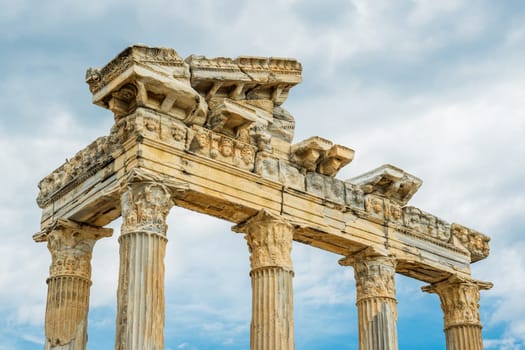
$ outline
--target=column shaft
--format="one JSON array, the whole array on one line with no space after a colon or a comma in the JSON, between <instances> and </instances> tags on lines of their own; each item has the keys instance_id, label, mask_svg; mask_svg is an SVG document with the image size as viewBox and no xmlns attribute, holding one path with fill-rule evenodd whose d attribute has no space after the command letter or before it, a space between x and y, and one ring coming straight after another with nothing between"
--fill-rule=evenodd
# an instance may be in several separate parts
<instances>
[{"instance_id":1,"label":"column shaft","mask_svg":"<svg viewBox=\"0 0 525 350\"><path fill-rule=\"evenodd\" d=\"M446 340L446 350L483 350L482 335L481 331L483 327L475 325L459 325L457 326L451 327L445 330Z\"/></svg>"},{"instance_id":2,"label":"column shaft","mask_svg":"<svg viewBox=\"0 0 525 350\"><path fill-rule=\"evenodd\" d=\"M252 314L250 344L250 350L294 350L293 295L293 272L291 258L291 252L293 236L293 227L281 217L270 213L262 209L258 214L241 224L234 227L234 231L246 233L246 237L250 253L252 288Z\"/></svg>"},{"instance_id":3,"label":"column shaft","mask_svg":"<svg viewBox=\"0 0 525 350\"><path fill-rule=\"evenodd\" d=\"M251 349L293 349L294 339L293 326L293 289L292 284L293 272L277 267L269 267L255 270L251 272L252 284L252 311L251 334L250 341L251 345Z\"/></svg>"},{"instance_id":4,"label":"column shaft","mask_svg":"<svg viewBox=\"0 0 525 350\"><path fill-rule=\"evenodd\" d=\"M163 334L165 315L164 277L165 273L164 260L167 239L165 235L167 228L165 221L167 215L172 204L169 193L162 185L152 182L131 183L123 194L121 199L123 223L119 239L120 249L120 261L119 282L117 296L117 325L115 350L164 350L164 338Z\"/></svg>"}]
</instances>

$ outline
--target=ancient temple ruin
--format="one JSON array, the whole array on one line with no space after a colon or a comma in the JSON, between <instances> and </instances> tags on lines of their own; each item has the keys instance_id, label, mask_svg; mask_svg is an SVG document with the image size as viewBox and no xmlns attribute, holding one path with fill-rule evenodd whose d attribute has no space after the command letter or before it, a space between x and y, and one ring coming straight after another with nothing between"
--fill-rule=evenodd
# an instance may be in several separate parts
<instances>
[{"instance_id":1,"label":"ancient temple ruin","mask_svg":"<svg viewBox=\"0 0 525 350\"><path fill-rule=\"evenodd\" d=\"M37 201L42 210L41 231L33 236L35 242L46 242L52 258L49 276L45 329L45 349L78 350L86 348L92 251L96 241L112 235L112 230L102 227L121 216L120 255L115 350L164 350L164 258L167 241L166 217L172 206L179 206L233 222L233 232L241 233L247 241L250 254L252 289L252 314L250 344L252 350L294 350L293 293L293 263L290 255L293 240L340 255L340 265L353 267L357 290L359 350L398 349L395 272L429 283L422 291L438 294L443 308L447 350L479 350L483 348L478 304L480 290L491 288L491 283L474 280L469 265L489 255L489 237L462 225L448 222L407 203L422 184L420 179L394 166L385 165L349 180L336 179L338 171L353 160L354 150L317 136L293 143L295 118L282 106L291 88L301 82L302 65L294 59L253 57L223 58L190 57L183 59L172 49L136 45L126 49L101 69L88 69L86 78L94 103L113 112L115 122L108 136L100 137L42 180Z\"/></svg>"}]
</instances>

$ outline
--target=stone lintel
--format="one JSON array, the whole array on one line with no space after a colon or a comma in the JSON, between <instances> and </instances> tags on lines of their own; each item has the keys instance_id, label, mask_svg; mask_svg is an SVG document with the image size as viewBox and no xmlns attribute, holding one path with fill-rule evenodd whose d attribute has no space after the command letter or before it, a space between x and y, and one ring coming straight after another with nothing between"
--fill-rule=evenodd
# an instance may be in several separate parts
<instances>
[{"instance_id":1,"label":"stone lintel","mask_svg":"<svg viewBox=\"0 0 525 350\"><path fill-rule=\"evenodd\" d=\"M113 229L107 228L103 228L77 222L67 219L60 218L47 227L41 231L33 235L33 240L38 243L43 242L47 242L49 234L54 231L62 229L65 229L73 231L78 231L85 235L92 238L96 240L100 238L113 236Z\"/></svg>"},{"instance_id":2,"label":"stone lintel","mask_svg":"<svg viewBox=\"0 0 525 350\"><path fill-rule=\"evenodd\" d=\"M422 184L422 180L408 173L401 169L388 164L386 164L368 172L348 180L347 181L361 187L366 194L375 194L392 200L403 206L406 205Z\"/></svg>"}]
</instances>

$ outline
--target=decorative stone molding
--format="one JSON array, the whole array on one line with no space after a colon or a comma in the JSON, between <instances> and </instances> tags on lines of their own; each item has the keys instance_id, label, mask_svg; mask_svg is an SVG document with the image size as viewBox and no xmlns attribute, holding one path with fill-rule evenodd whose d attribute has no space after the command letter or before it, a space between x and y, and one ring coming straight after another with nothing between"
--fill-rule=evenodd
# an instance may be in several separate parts
<instances>
[{"instance_id":1,"label":"decorative stone molding","mask_svg":"<svg viewBox=\"0 0 525 350\"><path fill-rule=\"evenodd\" d=\"M417 191L422 184L422 180L396 167L388 164L348 180L347 181L360 186L366 194L373 194L387 198L397 203L402 206L407 204L410 199Z\"/></svg>"},{"instance_id":2,"label":"decorative stone molding","mask_svg":"<svg viewBox=\"0 0 525 350\"><path fill-rule=\"evenodd\" d=\"M87 338L87 318L89 303L89 290L91 283L91 261L93 246L98 239L111 236L114 230L86 225L63 219L57 219L54 224L33 236L34 240L38 242L46 242L52 258L49 271L45 334L46 334L46 349L80 350L85 349Z\"/></svg>"}]
</instances>

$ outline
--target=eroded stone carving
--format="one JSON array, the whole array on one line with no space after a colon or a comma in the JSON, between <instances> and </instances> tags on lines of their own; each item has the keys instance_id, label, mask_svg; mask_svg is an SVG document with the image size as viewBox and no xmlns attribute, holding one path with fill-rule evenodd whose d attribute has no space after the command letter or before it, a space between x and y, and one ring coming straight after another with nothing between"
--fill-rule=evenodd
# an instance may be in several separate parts
<instances>
[{"instance_id":1,"label":"eroded stone carving","mask_svg":"<svg viewBox=\"0 0 525 350\"><path fill-rule=\"evenodd\" d=\"M234 165L239 168L250 171L254 170L256 149L253 145L236 140L226 136L221 136L212 132L208 129L194 125L188 132L188 148L191 152Z\"/></svg>"},{"instance_id":2,"label":"eroded stone carving","mask_svg":"<svg viewBox=\"0 0 525 350\"><path fill-rule=\"evenodd\" d=\"M438 294L440 298L442 307L444 314L445 330L456 326L473 325L481 327L479 312L479 306L480 290L487 290L493 287L492 283L472 280L467 280L454 276L444 281L421 288L425 292Z\"/></svg>"},{"instance_id":3,"label":"eroded stone carving","mask_svg":"<svg viewBox=\"0 0 525 350\"><path fill-rule=\"evenodd\" d=\"M373 194L385 197L394 201L402 205L406 205L410 199L417 191L423 182L416 177L398 168L391 165L384 165L378 168L354 178L346 180L361 187L366 194Z\"/></svg>"},{"instance_id":4,"label":"eroded stone carving","mask_svg":"<svg viewBox=\"0 0 525 350\"><path fill-rule=\"evenodd\" d=\"M292 263L290 255L291 254L293 235L293 225L282 218L263 209L256 215L249 219L245 222L233 227L232 230L239 233L246 233L245 237L247 241L250 253L250 261L252 270L264 267L280 267L284 269L292 271Z\"/></svg>"},{"instance_id":5,"label":"eroded stone carving","mask_svg":"<svg viewBox=\"0 0 525 350\"><path fill-rule=\"evenodd\" d=\"M451 228L451 232L453 237L453 244L462 246L468 250L471 254L471 261L474 262L486 258L489 254L489 245L490 237L478 232L458 224L452 224Z\"/></svg>"}]
</instances>

